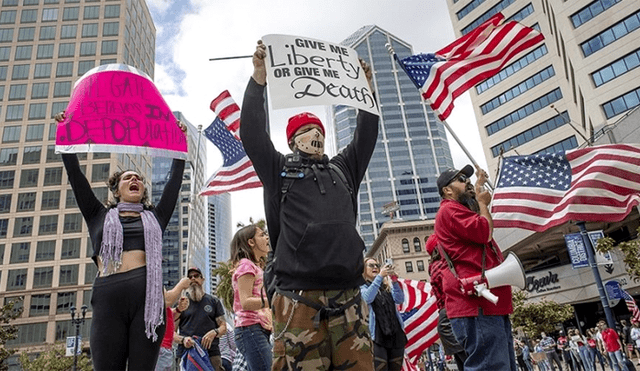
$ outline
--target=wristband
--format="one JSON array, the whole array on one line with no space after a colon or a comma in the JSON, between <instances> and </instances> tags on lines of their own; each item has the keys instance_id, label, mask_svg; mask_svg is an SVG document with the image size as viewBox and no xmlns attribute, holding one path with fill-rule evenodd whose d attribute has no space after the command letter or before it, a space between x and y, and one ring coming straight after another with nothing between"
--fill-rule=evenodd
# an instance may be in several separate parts
<instances>
[{"instance_id":1,"label":"wristband","mask_svg":"<svg viewBox=\"0 0 640 371\"><path fill-rule=\"evenodd\" d=\"M219 334L219 332L217 328L215 328L212 330L216 332L216 338Z\"/></svg>"}]
</instances>

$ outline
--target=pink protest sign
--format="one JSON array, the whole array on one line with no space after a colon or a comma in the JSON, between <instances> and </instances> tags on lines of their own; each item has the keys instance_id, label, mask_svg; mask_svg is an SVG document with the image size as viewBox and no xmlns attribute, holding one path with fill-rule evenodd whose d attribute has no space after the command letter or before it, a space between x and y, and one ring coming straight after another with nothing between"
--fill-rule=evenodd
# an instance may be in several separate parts
<instances>
[{"instance_id":1,"label":"pink protest sign","mask_svg":"<svg viewBox=\"0 0 640 371\"><path fill-rule=\"evenodd\" d=\"M146 74L132 67L121 64L111 64L97 67L88 72L75 84L66 113L66 119L58 125L56 136L56 151L62 153L95 152L116 152L187 159L187 144L186 137L177 124L177 120L151 80Z\"/></svg>"}]
</instances>

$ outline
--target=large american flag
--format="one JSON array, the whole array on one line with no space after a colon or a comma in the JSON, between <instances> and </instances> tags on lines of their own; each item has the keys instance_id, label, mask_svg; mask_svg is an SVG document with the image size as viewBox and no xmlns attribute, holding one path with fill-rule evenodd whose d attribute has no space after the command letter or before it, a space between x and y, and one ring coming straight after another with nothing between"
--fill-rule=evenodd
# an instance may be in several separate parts
<instances>
[{"instance_id":1,"label":"large american flag","mask_svg":"<svg viewBox=\"0 0 640 371\"><path fill-rule=\"evenodd\" d=\"M570 220L579 221L602 221L615 222L624 219L635 205L640 204L640 145L614 144L551 153L508 157L503 159L492 203L493 226L497 228L517 227L540 232Z\"/></svg>"},{"instance_id":2,"label":"large american flag","mask_svg":"<svg viewBox=\"0 0 640 371\"><path fill-rule=\"evenodd\" d=\"M400 60L396 55L396 60L420 90L423 96L428 102L441 120L445 120L450 114L454 106L453 101L459 96L473 86L496 74L515 57L541 43L545 39L540 32L514 21L503 23L504 17L501 13L497 13L471 32L435 53L414 55Z\"/></svg>"},{"instance_id":3,"label":"large american flag","mask_svg":"<svg viewBox=\"0 0 640 371\"><path fill-rule=\"evenodd\" d=\"M621 288L620 289L621 291L627 307L630 312L631 312L632 316L631 321L634 322L640 322L640 310L637 305L635 299L625 290Z\"/></svg>"},{"instance_id":4,"label":"large american flag","mask_svg":"<svg viewBox=\"0 0 640 371\"><path fill-rule=\"evenodd\" d=\"M398 306L398 311L400 312L404 322L404 327L407 338L407 343L405 347L405 354L409 364L415 365L422 354L426 349L439 339L439 335L437 331L438 313L435 296L431 295L431 285L425 282L405 279L398 279L398 282L404 293L404 302Z\"/></svg>"},{"instance_id":5,"label":"large american flag","mask_svg":"<svg viewBox=\"0 0 640 371\"><path fill-rule=\"evenodd\" d=\"M236 133L239 128L239 120L234 119L236 115L232 109L223 110L208 128L204 130L204 134L221 152L223 156L223 166L216 171L209 179L199 194L200 196L212 195L258 187L262 186L253 166L246 153L241 142L237 136L231 135L235 127ZM217 108L222 107L222 103L229 108L233 105L237 106L226 90L210 104L215 113ZM223 123L223 117L227 118ZM237 115L239 118L239 108ZM213 108L215 103L216 109Z\"/></svg>"}]
</instances>

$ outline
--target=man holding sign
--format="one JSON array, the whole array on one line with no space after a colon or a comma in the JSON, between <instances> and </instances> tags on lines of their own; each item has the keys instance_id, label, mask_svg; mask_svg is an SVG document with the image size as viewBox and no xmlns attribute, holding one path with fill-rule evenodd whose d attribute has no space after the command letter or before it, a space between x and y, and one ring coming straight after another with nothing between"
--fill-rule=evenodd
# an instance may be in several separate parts
<instances>
[{"instance_id":1,"label":"man holding sign","mask_svg":"<svg viewBox=\"0 0 640 371\"><path fill-rule=\"evenodd\" d=\"M274 333L275 337L273 369L328 370L338 366L345 370L371 370L373 366L370 336L365 318L367 312L360 295L359 287L362 283L364 244L355 227L357 207L357 193L375 146L378 133L378 116L363 110L359 111L353 140L341 153L330 159L324 153L325 130L322 122L311 113L301 113L290 118L286 130L288 142L293 154L283 155L275 149L265 129L266 121L264 92L267 78L267 48L260 40L253 56L254 71L244 96L240 129L244 146L264 187L265 212L273 251L265 272L265 283L269 294L276 293L270 300L274 317ZM367 76L369 83L367 91L371 92L371 71L363 61L354 69Z\"/></svg>"}]
</instances>

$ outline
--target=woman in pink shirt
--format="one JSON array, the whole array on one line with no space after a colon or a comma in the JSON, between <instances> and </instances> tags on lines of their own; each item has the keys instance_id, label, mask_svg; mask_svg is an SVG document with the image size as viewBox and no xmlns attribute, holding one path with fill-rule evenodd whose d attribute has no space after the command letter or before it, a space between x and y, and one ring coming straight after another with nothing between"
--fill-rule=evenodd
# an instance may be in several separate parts
<instances>
[{"instance_id":1,"label":"woman in pink shirt","mask_svg":"<svg viewBox=\"0 0 640 371\"><path fill-rule=\"evenodd\" d=\"M232 279L232 285L234 293L234 300L233 309L235 313L235 339L237 348L244 356L251 371L270 370L272 362L272 346L269 340L272 329L272 317L266 299L263 287L263 268L264 260L269 250L269 240L267 234L260 228L255 225L250 225L239 230L235 235L231 243L231 262L234 268Z\"/></svg>"}]
</instances>

